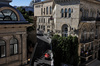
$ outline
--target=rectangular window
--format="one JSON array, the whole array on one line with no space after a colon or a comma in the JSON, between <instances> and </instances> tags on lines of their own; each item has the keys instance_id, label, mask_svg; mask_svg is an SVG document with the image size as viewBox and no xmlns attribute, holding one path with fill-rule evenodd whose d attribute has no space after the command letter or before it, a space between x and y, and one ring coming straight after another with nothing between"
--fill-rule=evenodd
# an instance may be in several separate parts
<instances>
[{"instance_id":1,"label":"rectangular window","mask_svg":"<svg viewBox=\"0 0 100 66\"><path fill-rule=\"evenodd\" d=\"M10 55L13 55L18 53L18 49L17 46L18 48L17 44L11 44L10 47Z\"/></svg>"},{"instance_id":2,"label":"rectangular window","mask_svg":"<svg viewBox=\"0 0 100 66\"><path fill-rule=\"evenodd\" d=\"M50 32L50 29L47 29L47 32Z\"/></svg>"},{"instance_id":3,"label":"rectangular window","mask_svg":"<svg viewBox=\"0 0 100 66\"><path fill-rule=\"evenodd\" d=\"M50 26L47 26L47 28L50 28Z\"/></svg>"},{"instance_id":4,"label":"rectangular window","mask_svg":"<svg viewBox=\"0 0 100 66\"><path fill-rule=\"evenodd\" d=\"M46 9L46 14L48 14L48 6Z\"/></svg>"},{"instance_id":5,"label":"rectangular window","mask_svg":"<svg viewBox=\"0 0 100 66\"><path fill-rule=\"evenodd\" d=\"M14 54L17 54L18 52L17 48L17 44L14 44Z\"/></svg>"},{"instance_id":6,"label":"rectangular window","mask_svg":"<svg viewBox=\"0 0 100 66\"><path fill-rule=\"evenodd\" d=\"M5 57L6 56L5 51L5 42L1 40L0 41L0 58Z\"/></svg>"},{"instance_id":7,"label":"rectangular window","mask_svg":"<svg viewBox=\"0 0 100 66\"><path fill-rule=\"evenodd\" d=\"M39 28L40 30L40 26L39 24Z\"/></svg>"},{"instance_id":8,"label":"rectangular window","mask_svg":"<svg viewBox=\"0 0 100 66\"><path fill-rule=\"evenodd\" d=\"M0 46L0 57L5 57L5 46Z\"/></svg>"},{"instance_id":9,"label":"rectangular window","mask_svg":"<svg viewBox=\"0 0 100 66\"><path fill-rule=\"evenodd\" d=\"M41 8L41 16L43 13L43 8Z\"/></svg>"},{"instance_id":10,"label":"rectangular window","mask_svg":"<svg viewBox=\"0 0 100 66\"><path fill-rule=\"evenodd\" d=\"M44 9L44 16L45 14L45 7Z\"/></svg>"},{"instance_id":11,"label":"rectangular window","mask_svg":"<svg viewBox=\"0 0 100 66\"><path fill-rule=\"evenodd\" d=\"M43 26L43 30L45 31L45 26Z\"/></svg>"},{"instance_id":12,"label":"rectangular window","mask_svg":"<svg viewBox=\"0 0 100 66\"><path fill-rule=\"evenodd\" d=\"M48 24L50 24L50 19L48 19Z\"/></svg>"}]
</instances>

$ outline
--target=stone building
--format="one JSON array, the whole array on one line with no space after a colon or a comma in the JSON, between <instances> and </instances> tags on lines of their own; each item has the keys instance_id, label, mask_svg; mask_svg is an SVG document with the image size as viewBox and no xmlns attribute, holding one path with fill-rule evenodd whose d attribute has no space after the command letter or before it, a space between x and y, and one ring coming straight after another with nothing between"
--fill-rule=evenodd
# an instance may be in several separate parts
<instances>
[{"instance_id":1,"label":"stone building","mask_svg":"<svg viewBox=\"0 0 100 66\"><path fill-rule=\"evenodd\" d=\"M27 51L26 36L27 36L26 29L29 25L30 26L32 25L28 23L24 18L20 12L15 8L8 4L13 1L11 0L0 0L0 66L17 66L22 65L27 63Z\"/></svg>"},{"instance_id":2,"label":"stone building","mask_svg":"<svg viewBox=\"0 0 100 66\"><path fill-rule=\"evenodd\" d=\"M52 0L48 0L48 1L39 2L34 4L34 16L37 16L37 29L42 31L47 34L47 33L52 31L52 23L50 19L52 12L52 4L53 4Z\"/></svg>"},{"instance_id":3,"label":"stone building","mask_svg":"<svg viewBox=\"0 0 100 66\"><path fill-rule=\"evenodd\" d=\"M100 17L99 19L100 15L100 1L98 0L47 0L47 1L36 3L34 5L34 14L35 12L34 16L37 16L37 29L42 31L47 34L49 33L47 32L52 32L59 35L66 37L69 35L77 36L79 39L79 50L78 50L81 61L81 63L87 62L92 59L95 59L100 58L99 56L100 54L100 30L99 32L100 28ZM48 24L49 22L50 24L50 25Z\"/></svg>"}]
</instances>

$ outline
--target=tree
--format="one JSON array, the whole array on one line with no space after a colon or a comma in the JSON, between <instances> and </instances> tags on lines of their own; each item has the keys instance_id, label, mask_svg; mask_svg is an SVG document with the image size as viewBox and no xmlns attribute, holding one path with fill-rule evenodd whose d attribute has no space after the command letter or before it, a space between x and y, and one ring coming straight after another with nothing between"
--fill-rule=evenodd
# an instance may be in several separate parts
<instances>
[{"instance_id":1,"label":"tree","mask_svg":"<svg viewBox=\"0 0 100 66\"><path fill-rule=\"evenodd\" d=\"M34 24L31 26L27 27L27 35L28 33L27 38L27 51L28 55L27 53L29 59L31 56L32 50L35 44L35 41L34 43L32 38L34 37L33 31L34 32L35 27ZM29 13L25 11L25 8L20 7L16 8L21 12L23 16L26 20L27 21L30 23L33 23L33 17L32 19L29 15L33 13L31 12Z\"/></svg>"},{"instance_id":2,"label":"tree","mask_svg":"<svg viewBox=\"0 0 100 66\"><path fill-rule=\"evenodd\" d=\"M52 42L51 43L53 48L52 49L54 57L54 64L55 66L59 66L62 62L68 64L70 64L76 66L78 65L78 60L79 62L78 58L79 60L78 53L78 38L76 37L68 36L67 38L65 37L61 37L57 35L54 35L52 39Z\"/></svg>"}]
</instances>

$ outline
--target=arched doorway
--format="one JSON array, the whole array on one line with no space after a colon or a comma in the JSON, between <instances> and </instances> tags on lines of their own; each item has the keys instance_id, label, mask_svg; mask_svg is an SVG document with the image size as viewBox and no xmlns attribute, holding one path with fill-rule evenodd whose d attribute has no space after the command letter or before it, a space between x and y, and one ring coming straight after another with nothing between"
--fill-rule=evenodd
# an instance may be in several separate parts
<instances>
[{"instance_id":1,"label":"arched doorway","mask_svg":"<svg viewBox=\"0 0 100 66\"><path fill-rule=\"evenodd\" d=\"M67 37L68 35L68 25L64 24L62 27L62 35L63 37Z\"/></svg>"}]
</instances>

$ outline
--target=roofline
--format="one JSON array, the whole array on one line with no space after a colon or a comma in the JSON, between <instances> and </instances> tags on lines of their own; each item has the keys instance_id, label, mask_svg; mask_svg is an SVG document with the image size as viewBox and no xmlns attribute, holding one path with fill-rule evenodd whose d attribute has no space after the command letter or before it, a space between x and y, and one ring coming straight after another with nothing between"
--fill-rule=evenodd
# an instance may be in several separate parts
<instances>
[{"instance_id":1,"label":"roofline","mask_svg":"<svg viewBox=\"0 0 100 66\"><path fill-rule=\"evenodd\" d=\"M53 0L45 0L47 1L43 1L35 3L34 4L34 5L39 4L41 4L49 2L53 2Z\"/></svg>"}]
</instances>

